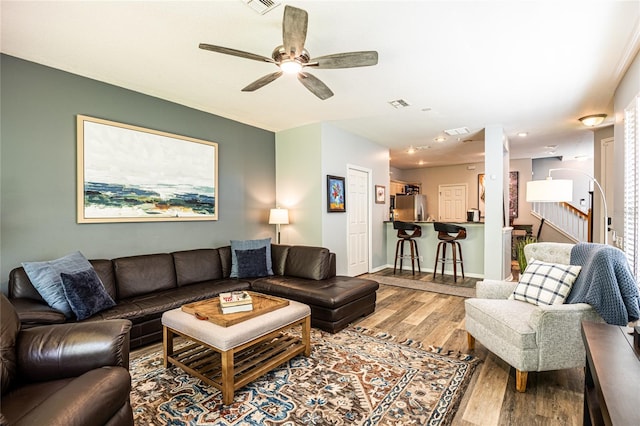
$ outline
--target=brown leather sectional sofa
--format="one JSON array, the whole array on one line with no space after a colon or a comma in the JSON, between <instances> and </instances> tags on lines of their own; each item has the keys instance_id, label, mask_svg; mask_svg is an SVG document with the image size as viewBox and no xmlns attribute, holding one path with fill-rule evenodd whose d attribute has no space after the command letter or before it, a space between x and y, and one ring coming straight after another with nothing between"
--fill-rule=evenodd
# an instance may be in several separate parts
<instances>
[{"instance_id":1,"label":"brown leather sectional sofa","mask_svg":"<svg viewBox=\"0 0 640 426\"><path fill-rule=\"evenodd\" d=\"M375 309L377 282L370 280L336 275L335 255L325 248L316 247L279 245L270 246L274 275L260 278L244 279L230 278L231 264L231 247L227 246L214 249L200 249L116 258L111 260L90 260L93 266L109 294L116 302L116 306L96 314L84 321L103 319L129 319L133 324L130 337L132 348L162 340L161 316L163 312L179 307L184 304L217 296L221 292L236 290L249 290L282 297L301 302L311 306L311 326L334 333L344 328L355 319L372 313ZM64 314L49 307L31 283L24 270L21 266L11 271L9 279L9 296L24 326L67 322Z\"/></svg>"}]
</instances>

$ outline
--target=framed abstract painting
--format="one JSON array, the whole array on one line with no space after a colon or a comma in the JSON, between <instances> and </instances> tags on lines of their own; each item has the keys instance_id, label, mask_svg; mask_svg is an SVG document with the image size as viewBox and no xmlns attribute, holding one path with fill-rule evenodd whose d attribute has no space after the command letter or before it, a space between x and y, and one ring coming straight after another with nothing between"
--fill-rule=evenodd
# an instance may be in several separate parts
<instances>
[{"instance_id":1,"label":"framed abstract painting","mask_svg":"<svg viewBox=\"0 0 640 426\"><path fill-rule=\"evenodd\" d=\"M77 115L77 223L188 221L218 220L217 176L218 172L218 147L217 143L86 116Z\"/></svg>"}]
</instances>

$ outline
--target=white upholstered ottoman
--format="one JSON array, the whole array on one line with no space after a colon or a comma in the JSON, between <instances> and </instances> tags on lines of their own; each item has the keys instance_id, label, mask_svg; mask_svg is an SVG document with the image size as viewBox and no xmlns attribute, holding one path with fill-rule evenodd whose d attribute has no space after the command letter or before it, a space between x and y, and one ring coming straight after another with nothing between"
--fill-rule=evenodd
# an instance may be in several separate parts
<instances>
[{"instance_id":1,"label":"white upholstered ottoman","mask_svg":"<svg viewBox=\"0 0 640 426\"><path fill-rule=\"evenodd\" d=\"M227 327L220 326L209 321L197 319L194 315L184 312L179 308L165 312L162 317L163 332L164 366L175 365L222 391L224 405L231 405L236 390L299 354L310 355L310 309L307 305L289 300L289 305ZM179 349L174 350L172 338L176 335L182 336L190 342ZM301 326L301 337L293 336L282 331L297 326Z\"/></svg>"}]
</instances>

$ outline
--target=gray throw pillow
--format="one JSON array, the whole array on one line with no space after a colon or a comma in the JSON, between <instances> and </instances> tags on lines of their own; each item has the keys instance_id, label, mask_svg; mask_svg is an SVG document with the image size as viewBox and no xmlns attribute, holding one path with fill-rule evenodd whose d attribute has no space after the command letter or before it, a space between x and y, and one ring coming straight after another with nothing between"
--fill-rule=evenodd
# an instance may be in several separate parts
<instances>
[{"instance_id":1,"label":"gray throw pillow","mask_svg":"<svg viewBox=\"0 0 640 426\"><path fill-rule=\"evenodd\" d=\"M266 248L267 275L273 275L271 253L271 238L265 238L267 239L249 240L230 240L232 259L230 277L233 278L238 278L238 262L236 254L236 250L240 250L257 249L262 247Z\"/></svg>"},{"instance_id":2,"label":"gray throw pillow","mask_svg":"<svg viewBox=\"0 0 640 426\"><path fill-rule=\"evenodd\" d=\"M61 258L49 261L35 262L27 262L21 263L24 269L31 282L36 289L49 306L64 313L67 318L73 317L73 312L65 296L60 275L62 272L70 274L93 269L89 261L78 251L70 254Z\"/></svg>"},{"instance_id":3,"label":"gray throw pillow","mask_svg":"<svg viewBox=\"0 0 640 426\"><path fill-rule=\"evenodd\" d=\"M115 306L115 303L105 289L96 272L92 269L71 274L62 273L61 276L63 290L71 308L76 316L78 320L83 320L103 310Z\"/></svg>"},{"instance_id":4,"label":"gray throw pillow","mask_svg":"<svg viewBox=\"0 0 640 426\"><path fill-rule=\"evenodd\" d=\"M236 254L238 262L238 278L250 278L267 276L266 255L266 247L262 247L257 249L240 250L236 250Z\"/></svg>"}]
</instances>

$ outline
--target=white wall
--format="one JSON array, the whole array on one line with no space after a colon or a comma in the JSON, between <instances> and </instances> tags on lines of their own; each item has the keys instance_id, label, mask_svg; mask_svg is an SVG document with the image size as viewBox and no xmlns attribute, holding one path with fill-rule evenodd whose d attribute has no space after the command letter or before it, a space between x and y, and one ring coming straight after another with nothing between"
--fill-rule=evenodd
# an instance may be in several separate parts
<instances>
[{"instance_id":1,"label":"white wall","mask_svg":"<svg viewBox=\"0 0 640 426\"><path fill-rule=\"evenodd\" d=\"M291 224L282 226L281 240L283 244L298 244L324 246L336 254L336 264L337 274L347 275L347 213L328 213L326 206L326 175L333 175L347 177L347 167L351 165L370 170L371 239L371 256L370 271L386 265L386 236L383 222L388 216L389 199L388 195L389 157L388 149L366 139L344 131L326 123L306 126L276 133L276 198L281 206L290 208ZM374 185L384 185L387 189L386 204L374 204Z\"/></svg>"},{"instance_id":2,"label":"white wall","mask_svg":"<svg viewBox=\"0 0 640 426\"><path fill-rule=\"evenodd\" d=\"M290 225L281 225L281 244L298 244L314 246L322 246L322 199L320 195L324 187L320 160L322 148L321 139L321 125L317 124L288 130L276 133L275 137L276 145L276 201L279 206L289 209L290 219Z\"/></svg>"}]
</instances>

